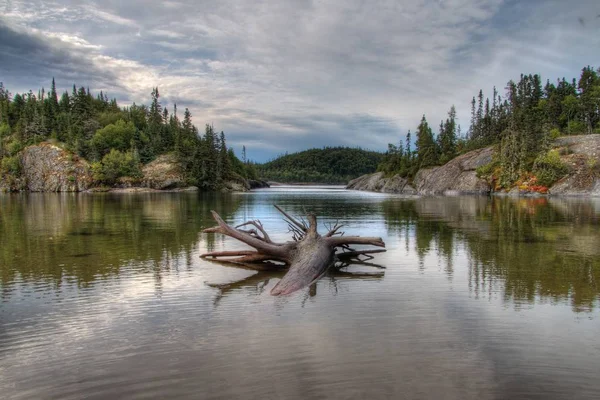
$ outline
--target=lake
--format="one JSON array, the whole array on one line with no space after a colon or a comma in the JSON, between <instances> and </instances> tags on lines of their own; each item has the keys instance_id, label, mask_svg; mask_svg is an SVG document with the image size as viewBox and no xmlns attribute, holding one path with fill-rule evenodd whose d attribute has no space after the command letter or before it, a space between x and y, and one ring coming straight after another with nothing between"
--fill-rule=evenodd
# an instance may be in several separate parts
<instances>
[{"instance_id":1,"label":"lake","mask_svg":"<svg viewBox=\"0 0 600 400\"><path fill-rule=\"evenodd\" d=\"M599 398L600 388L600 200L539 198L533 199L471 197L405 198L389 195L348 191L333 187L280 187L245 193L223 194L183 193L106 194L0 194L0 392L3 399L195 398L199 399L434 398L456 399L531 398ZM259 218L274 240L284 241L290 236L273 203L298 216L305 209L318 214L321 234L328 223L343 222L346 235L382 236L389 250L370 261L376 266L361 265L330 272L311 287L284 298L268 294L283 274L232 268L198 258L205 251L245 248L235 240L201 232L214 224L209 211L215 209L231 224Z\"/></svg>"}]
</instances>

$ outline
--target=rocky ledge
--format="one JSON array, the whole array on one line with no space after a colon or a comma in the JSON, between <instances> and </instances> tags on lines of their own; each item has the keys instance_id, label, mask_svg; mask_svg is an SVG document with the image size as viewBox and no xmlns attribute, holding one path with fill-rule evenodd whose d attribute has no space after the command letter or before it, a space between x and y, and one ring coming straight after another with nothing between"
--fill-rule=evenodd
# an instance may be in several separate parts
<instances>
[{"instance_id":1,"label":"rocky ledge","mask_svg":"<svg viewBox=\"0 0 600 400\"><path fill-rule=\"evenodd\" d=\"M467 153L452 160L443 166L424 169L418 171L411 185L406 179L399 176L385 177L382 172L362 176L349 182L347 189L403 194L408 195L471 194L487 194L490 190L489 184L484 180L477 177L476 168L492 161L493 149L489 147Z\"/></svg>"},{"instance_id":2,"label":"rocky ledge","mask_svg":"<svg viewBox=\"0 0 600 400\"><path fill-rule=\"evenodd\" d=\"M21 173L19 178L4 176L0 177L0 191L21 191L25 190L33 192L74 192L87 190L93 183L90 167L86 161L55 145L47 143L27 147L20 153Z\"/></svg>"},{"instance_id":3,"label":"rocky ledge","mask_svg":"<svg viewBox=\"0 0 600 400\"><path fill-rule=\"evenodd\" d=\"M489 147L469 152L453 159L443 166L423 169L419 170L414 179L414 183L418 193L424 195L444 195L467 194L488 194L491 189L490 185L483 179L477 177L476 169L491 162L494 151L492 147Z\"/></svg>"},{"instance_id":4,"label":"rocky ledge","mask_svg":"<svg viewBox=\"0 0 600 400\"><path fill-rule=\"evenodd\" d=\"M95 184L89 163L85 160L54 144L47 143L27 147L20 154L21 173L18 178L6 175L0 176L0 192L22 191L41 192L70 192L93 191L135 192L158 191L195 191L199 188L188 186L180 166L173 154L164 154L142 167L143 176L141 180L134 180L127 178L121 178L115 187L99 187ZM238 177L225 182L223 191L247 191L254 188L269 187L265 182L245 179Z\"/></svg>"},{"instance_id":5,"label":"rocky ledge","mask_svg":"<svg viewBox=\"0 0 600 400\"><path fill-rule=\"evenodd\" d=\"M409 184L407 180L397 175L390 177L385 177L384 172L378 172L372 174L364 175L349 182L346 188L354 190L379 192L386 193L397 193L399 194L414 195L418 192Z\"/></svg>"},{"instance_id":6,"label":"rocky ledge","mask_svg":"<svg viewBox=\"0 0 600 400\"><path fill-rule=\"evenodd\" d=\"M392 177L385 177L383 173L377 173L362 176L349 182L347 189L372 191L388 193L428 195L451 195L472 194L487 195L491 193L492 189L487 181L477 176L477 168L491 162L494 152L493 146L466 153L452 160L443 166L423 169L418 171L411 185L407 180L397 175ZM600 196L600 134L572 136L558 138L552 146L558 150L562 161L569 167L569 173L555 183L548 191L548 195L573 196ZM514 195L530 195L516 188L507 194Z\"/></svg>"},{"instance_id":7,"label":"rocky ledge","mask_svg":"<svg viewBox=\"0 0 600 400\"><path fill-rule=\"evenodd\" d=\"M600 197L600 134L594 134L592 135L587 135L563 137L556 140L555 145L561 155L561 160L569 167L570 173L558 181L548 191L549 195L581 196Z\"/></svg>"}]
</instances>

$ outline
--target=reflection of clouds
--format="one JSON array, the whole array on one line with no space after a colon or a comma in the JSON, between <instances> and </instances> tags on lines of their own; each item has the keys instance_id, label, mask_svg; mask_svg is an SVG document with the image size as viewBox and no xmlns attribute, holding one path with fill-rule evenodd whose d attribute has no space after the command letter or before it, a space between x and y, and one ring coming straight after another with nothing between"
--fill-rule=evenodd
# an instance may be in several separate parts
<instances>
[{"instance_id":1,"label":"reflection of clouds","mask_svg":"<svg viewBox=\"0 0 600 400\"><path fill-rule=\"evenodd\" d=\"M289 237L273 202L298 213L303 206L331 219L340 215L352 234L384 236L389 252L376 255L376 261L388 267L380 279L321 278L312 294L308 289L283 299L268 295L277 278L270 279L261 292L257 284L233 288L214 303L220 291L206 283L227 284L254 273L201 260L198 255L211 246L216 250L243 248L238 242L194 233L194 244L181 251L155 253L149 261L133 261L119 265L119 273L100 275L80 288L71 275L71 283L55 288L40 280L15 284L13 295L0 305L0 390L8 398L147 397L256 398L440 398L593 397L599 388L596 380L599 351L596 337L600 324L596 311L577 315L566 300L537 292L533 299L505 295L506 276L492 263L483 265L469 245L473 238L494 239L495 221L489 218L491 202L471 198L403 200L393 196L365 196L345 192L305 197L297 193L292 201L279 192L238 195L239 209L226 202L209 204L233 222L259 217L268 229L283 240ZM164 205L142 214L170 225L165 215L173 211L173 222L179 218L178 208ZM511 206L513 200L505 198L503 211L537 209L526 205ZM518 284L538 286L525 275L512 280ZM588 216L588 208L583 201L574 215ZM422 255L416 250L425 238L430 241ZM583 222L570 228L579 233L589 225ZM525 249L533 252L535 242L527 243ZM206 216L199 225L211 223ZM559 222L558 230L570 226Z\"/></svg>"}]
</instances>

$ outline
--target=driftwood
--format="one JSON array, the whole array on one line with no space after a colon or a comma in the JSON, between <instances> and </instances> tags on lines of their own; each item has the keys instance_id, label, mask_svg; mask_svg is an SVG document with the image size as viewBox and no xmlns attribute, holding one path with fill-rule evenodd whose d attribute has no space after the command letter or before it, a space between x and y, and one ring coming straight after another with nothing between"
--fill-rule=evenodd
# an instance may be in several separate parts
<instances>
[{"instance_id":1,"label":"driftwood","mask_svg":"<svg viewBox=\"0 0 600 400\"><path fill-rule=\"evenodd\" d=\"M380 247L386 247L381 238L373 237L345 236L339 231L342 225L336 224L330 228L329 232L321 237L317 231L317 217L311 213L306 214L307 222L302 219L296 219L277 206L275 206L283 215L293 236L293 240L283 243L276 243L272 241L260 221L249 221L235 227L229 225L214 211L210 211L218 225L204 230L205 233L219 233L236 239L254 248L256 251L248 250L211 252L201 255L202 258L213 259L258 270L266 270L271 269L278 270L287 269L287 273L283 277L271 291L271 295L287 295L307 286L319 279L335 261L339 261L342 265L357 262L365 262L373 258L372 254L385 251L385 249L367 250L350 249L350 245L368 245Z\"/></svg>"}]
</instances>

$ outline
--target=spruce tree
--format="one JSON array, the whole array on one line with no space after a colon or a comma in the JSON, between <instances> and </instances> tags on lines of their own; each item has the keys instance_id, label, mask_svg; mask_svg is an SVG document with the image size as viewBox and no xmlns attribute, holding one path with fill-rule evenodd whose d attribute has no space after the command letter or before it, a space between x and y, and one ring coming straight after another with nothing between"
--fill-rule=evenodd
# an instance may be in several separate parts
<instances>
[{"instance_id":1,"label":"spruce tree","mask_svg":"<svg viewBox=\"0 0 600 400\"><path fill-rule=\"evenodd\" d=\"M438 155L437 148L432 131L427 122L425 115L423 115L421 122L417 129L417 140L416 142L418 162L419 168L425 168L431 166L437 165L439 160Z\"/></svg>"}]
</instances>

